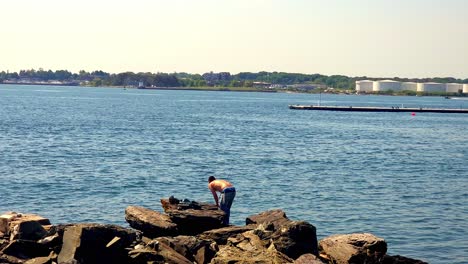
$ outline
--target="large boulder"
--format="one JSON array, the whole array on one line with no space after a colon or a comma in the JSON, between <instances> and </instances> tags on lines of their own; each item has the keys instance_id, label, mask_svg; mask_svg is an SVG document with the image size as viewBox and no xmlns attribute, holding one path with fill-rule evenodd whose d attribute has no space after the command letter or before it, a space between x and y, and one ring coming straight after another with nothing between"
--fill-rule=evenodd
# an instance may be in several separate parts
<instances>
[{"instance_id":1,"label":"large boulder","mask_svg":"<svg viewBox=\"0 0 468 264\"><path fill-rule=\"evenodd\" d=\"M291 258L295 259L299 257L304 254L310 253L318 256L318 248L316 234L316 228L308 222L302 221L290 221L289 223L285 223L282 227L275 231L271 236L271 240L277 250L285 254Z\"/></svg>"},{"instance_id":2,"label":"large boulder","mask_svg":"<svg viewBox=\"0 0 468 264\"><path fill-rule=\"evenodd\" d=\"M295 259L304 254L310 253L318 256L318 246L315 227L309 223L304 221L292 221L288 219L284 211L277 209L263 212L259 214L250 216L246 220L246 224L257 225L256 233L264 240L269 240L275 247L279 251L285 254L289 257Z\"/></svg>"},{"instance_id":3,"label":"large boulder","mask_svg":"<svg viewBox=\"0 0 468 264\"><path fill-rule=\"evenodd\" d=\"M161 213L154 211L150 209L138 206L128 206L125 211L125 218L131 227L136 229L142 231L144 235L153 238L163 236L172 236L177 235L178 232L177 225L171 221L170 217Z\"/></svg>"},{"instance_id":4,"label":"large boulder","mask_svg":"<svg viewBox=\"0 0 468 264\"><path fill-rule=\"evenodd\" d=\"M34 241L26 240L13 240L4 248L0 252L2 254L14 257L18 259L25 260L38 257L45 257L50 254L50 250L48 247L38 243Z\"/></svg>"},{"instance_id":5,"label":"large boulder","mask_svg":"<svg viewBox=\"0 0 468 264\"><path fill-rule=\"evenodd\" d=\"M155 239L160 243L167 245L182 255L190 261L202 264L203 263L209 263L216 253L218 249L215 241L207 239L202 239L192 236L178 236L176 237L163 237Z\"/></svg>"},{"instance_id":6,"label":"large boulder","mask_svg":"<svg viewBox=\"0 0 468 264\"><path fill-rule=\"evenodd\" d=\"M277 228L289 222L290 222L290 220L286 215L284 211L280 209L273 209L275 210L270 210L254 215L252 215L246 218L246 225L256 224L256 225L260 224L267 225L273 224L274 227Z\"/></svg>"},{"instance_id":7,"label":"large boulder","mask_svg":"<svg viewBox=\"0 0 468 264\"><path fill-rule=\"evenodd\" d=\"M43 226L38 222L33 220L29 220L25 221L22 221L17 224L14 228L14 230L11 235L11 239L16 239L31 240L36 241L45 237L47 233L47 232Z\"/></svg>"},{"instance_id":8,"label":"large boulder","mask_svg":"<svg viewBox=\"0 0 468 264\"><path fill-rule=\"evenodd\" d=\"M166 264L166 263L173 264L194 264L192 262L167 245L156 240L154 240L143 246L139 245L136 249L129 251L129 258L127 263L136 264L145 264L149 263Z\"/></svg>"},{"instance_id":9,"label":"large boulder","mask_svg":"<svg viewBox=\"0 0 468 264\"><path fill-rule=\"evenodd\" d=\"M233 238L229 238L227 244L222 246L211 261L212 264L237 263L272 263L276 264L291 263L294 261L284 254L276 250L274 246L266 247L267 243L257 236L253 230L240 234Z\"/></svg>"},{"instance_id":10,"label":"large boulder","mask_svg":"<svg viewBox=\"0 0 468 264\"><path fill-rule=\"evenodd\" d=\"M79 263L127 263L127 259L128 253L127 249L133 246L139 239L136 231L113 225L87 224L78 224L66 228L63 237L63 245L58 257L58 263L65 263L77 261Z\"/></svg>"},{"instance_id":11,"label":"large boulder","mask_svg":"<svg viewBox=\"0 0 468 264\"><path fill-rule=\"evenodd\" d=\"M3 233L5 235L13 235L12 239L16 239L17 232L18 230L18 226L23 222L35 222L42 226L47 226L51 224L49 219L43 217L38 215L32 214L25 214L13 212L8 212L0 215L0 233ZM16 232L14 231L16 227Z\"/></svg>"},{"instance_id":12,"label":"large boulder","mask_svg":"<svg viewBox=\"0 0 468 264\"><path fill-rule=\"evenodd\" d=\"M324 262L322 261L316 256L312 254L308 253L301 256L294 261L293 264L324 264Z\"/></svg>"},{"instance_id":13,"label":"large boulder","mask_svg":"<svg viewBox=\"0 0 468 264\"><path fill-rule=\"evenodd\" d=\"M61 224L57 225L53 225L48 228L47 233L43 238L37 241L38 243L47 247L52 251L57 253L58 254L62 248L63 236L66 228L68 227L75 226L72 224Z\"/></svg>"},{"instance_id":14,"label":"large boulder","mask_svg":"<svg viewBox=\"0 0 468 264\"><path fill-rule=\"evenodd\" d=\"M171 199L160 199L165 212L170 218L172 222L176 224L180 235L196 235L208 230L215 229L223 227L222 222L226 214L223 211L218 209L216 205L185 200L183 202L171 197Z\"/></svg>"},{"instance_id":15,"label":"large boulder","mask_svg":"<svg viewBox=\"0 0 468 264\"><path fill-rule=\"evenodd\" d=\"M248 225L246 226L230 226L206 231L199 235L198 237L202 239L207 239L215 241L218 245L224 245L226 244L229 237L233 237L239 234L243 233L247 231L250 231L256 228L256 225Z\"/></svg>"},{"instance_id":16,"label":"large boulder","mask_svg":"<svg viewBox=\"0 0 468 264\"><path fill-rule=\"evenodd\" d=\"M343 234L330 236L320 240L319 247L320 255L324 257L333 263L339 264L358 263L379 263L386 253L387 249L387 244L383 239L368 233L358 233L354 234Z\"/></svg>"}]
</instances>

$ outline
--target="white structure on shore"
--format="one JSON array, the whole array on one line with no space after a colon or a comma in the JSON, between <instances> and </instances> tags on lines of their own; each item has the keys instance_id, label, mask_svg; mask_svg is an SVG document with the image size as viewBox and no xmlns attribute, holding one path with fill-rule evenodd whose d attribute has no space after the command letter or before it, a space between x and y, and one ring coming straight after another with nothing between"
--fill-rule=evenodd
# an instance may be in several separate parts
<instances>
[{"instance_id":1,"label":"white structure on shore","mask_svg":"<svg viewBox=\"0 0 468 264\"><path fill-rule=\"evenodd\" d=\"M455 83L447 83L446 86L446 92L449 93L457 93L461 91L462 93L463 89L463 84Z\"/></svg>"},{"instance_id":2,"label":"white structure on shore","mask_svg":"<svg viewBox=\"0 0 468 264\"><path fill-rule=\"evenodd\" d=\"M429 82L427 83L418 83L418 92L446 92L446 84L440 83Z\"/></svg>"},{"instance_id":3,"label":"white structure on shore","mask_svg":"<svg viewBox=\"0 0 468 264\"><path fill-rule=\"evenodd\" d=\"M415 82L403 82L401 88L401 90L411 91L415 91L416 93L417 89L417 83Z\"/></svg>"},{"instance_id":4,"label":"white structure on shore","mask_svg":"<svg viewBox=\"0 0 468 264\"><path fill-rule=\"evenodd\" d=\"M382 91L390 91L388 90L396 91L400 91L402 86L401 82L390 80L385 80L381 81L374 81L373 84L373 91L377 91L375 92Z\"/></svg>"},{"instance_id":5,"label":"white structure on shore","mask_svg":"<svg viewBox=\"0 0 468 264\"><path fill-rule=\"evenodd\" d=\"M361 81L356 81L356 91L359 92L372 92L373 90L373 83L375 82L368 80L363 80Z\"/></svg>"},{"instance_id":6,"label":"white structure on shore","mask_svg":"<svg viewBox=\"0 0 468 264\"><path fill-rule=\"evenodd\" d=\"M356 81L356 92L361 93L372 92L395 91L404 91L427 92L436 92L457 93L459 92L468 93L468 84L450 83L447 84L443 83L436 83L432 82L424 83L406 82L402 82L391 80L372 81L368 80L363 80L359 81Z\"/></svg>"}]
</instances>

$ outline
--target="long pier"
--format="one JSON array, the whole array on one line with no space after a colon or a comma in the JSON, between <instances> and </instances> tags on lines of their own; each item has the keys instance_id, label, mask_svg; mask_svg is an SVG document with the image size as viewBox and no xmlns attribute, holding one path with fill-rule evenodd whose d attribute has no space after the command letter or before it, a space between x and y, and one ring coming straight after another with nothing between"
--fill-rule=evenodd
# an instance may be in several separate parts
<instances>
[{"instance_id":1,"label":"long pier","mask_svg":"<svg viewBox=\"0 0 468 264\"><path fill-rule=\"evenodd\" d=\"M289 105L289 109L300 110L311 110L338 111L361 112L422 112L445 113L468 113L468 109L456 109L434 108L418 108L396 107L372 107L350 106L325 106L303 105Z\"/></svg>"}]
</instances>

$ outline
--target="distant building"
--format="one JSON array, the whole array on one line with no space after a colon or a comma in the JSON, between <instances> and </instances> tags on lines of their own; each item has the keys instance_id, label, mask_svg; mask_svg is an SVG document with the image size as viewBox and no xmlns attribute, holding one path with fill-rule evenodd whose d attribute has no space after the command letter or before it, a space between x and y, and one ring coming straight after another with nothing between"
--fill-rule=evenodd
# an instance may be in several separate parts
<instances>
[{"instance_id":1,"label":"distant building","mask_svg":"<svg viewBox=\"0 0 468 264\"><path fill-rule=\"evenodd\" d=\"M463 84L455 83L450 83L446 84L446 92L449 93L456 93L463 92Z\"/></svg>"},{"instance_id":2,"label":"distant building","mask_svg":"<svg viewBox=\"0 0 468 264\"><path fill-rule=\"evenodd\" d=\"M405 82L400 82L392 80L371 81L369 80L363 80L355 82L355 88L357 93L375 92L394 91L404 91L429 92L436 92L457 93L459 92L468 93L468 84L450 83L441 83L429 82L425 83Z\"/></svg>"},{"instance_id":3,"label":"distant building","mask_svg":"<svg viewBox=\"0 0 468 264\"><path fill-rule=\"evenodd\" d=\"M265 82L254 82L252 83L253 87L260 88L269 88L271 85L271 83Z\"/></svg>"},{"instance_id":4,"label":"distant building","mask_svg":"<svg viewBox=\"0 0 468 264\"><path fill-rule=\"evenodd\" d=\"M284 89L288 86L281 84L272 84L267 88L274 89Z\"/></svg>"},{"instance_id":5,"label":"distant building","mask_svg":"<svg viewBox=\"0 0 468 264\"><path fill-rule=\"evenodd\" d=\"M385 91L400 91L401 89L401 82L390 80L384 80L380 81L374 81L373 84L373 90L374 92Z\"/></svg>"},{"instance_id":6,"label":"distant building","mask_svg":"<svg viewBox=\"0 0 468 264\"><path fill-rule=\"evenodd\" d=\"M363 80L359 81L356 81L356 91L357 93L361 93L372 92L373 90L373 83L375 82L368 80Z\"/></svg>"},{"instance_id":7,"label":"distant building","mask_svg":"<svg viewBox=\"0 0 468 264\"><path fill-rule=\"evenodd\" d=\"M431 82L427 82L429 83L418 83L418 87L417 91L420 92L446 92L446 84Z\"/></svg>"},{"instance_id":8,"label":"distant building","mask_svg":"<svg viewBox=\"0 0 468 264\"><path fill-rule=\"evenodd\" d=\"M402 85L401 90L404 91L412 91L416 92L417 90L417 83L415 82L403 82Z\"/></svg>"}]
</instances>

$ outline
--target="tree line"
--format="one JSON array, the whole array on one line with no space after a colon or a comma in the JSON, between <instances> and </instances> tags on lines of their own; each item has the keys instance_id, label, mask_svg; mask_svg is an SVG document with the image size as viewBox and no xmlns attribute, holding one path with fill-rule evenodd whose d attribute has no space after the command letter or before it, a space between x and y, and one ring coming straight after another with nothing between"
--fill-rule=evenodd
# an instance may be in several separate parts
<instances>
[{"instance_id":1,"label":"tree line","mask_svg":"<svg viewBox=\"0 0 468 264\"><path fill-rule=\"evenodd\" d=\"M77 73L73 73L67 70L46 70L42 69L36 70L22 70L18 72L0 72L0 83L9 80L15 80L28 79L32 81L60 81L65 82L78 81L81 85L98 86L135 86L142 84L146 87L204 87L208 86L223 87L252 87L259 84L275 84L279 85L306 84L317 84L340 89L354 89L356 80L381 80L388 78L351 77L340 75L333 75L329 76L320 74L310 74L279 72L270 72L262 71L257 73L247 72L243 72L236 74L231 74L227 72L197 74L183 73L162 73L138 72L140 73L126 72L113 74L98 70L90 72L82 70ZM451 83L468 83L468 79L459 79L450 77L442 78L422 78L424 79L399 78L395 77L390 79L403 82L428 82Z\"/></svg>"}]
</instances>

